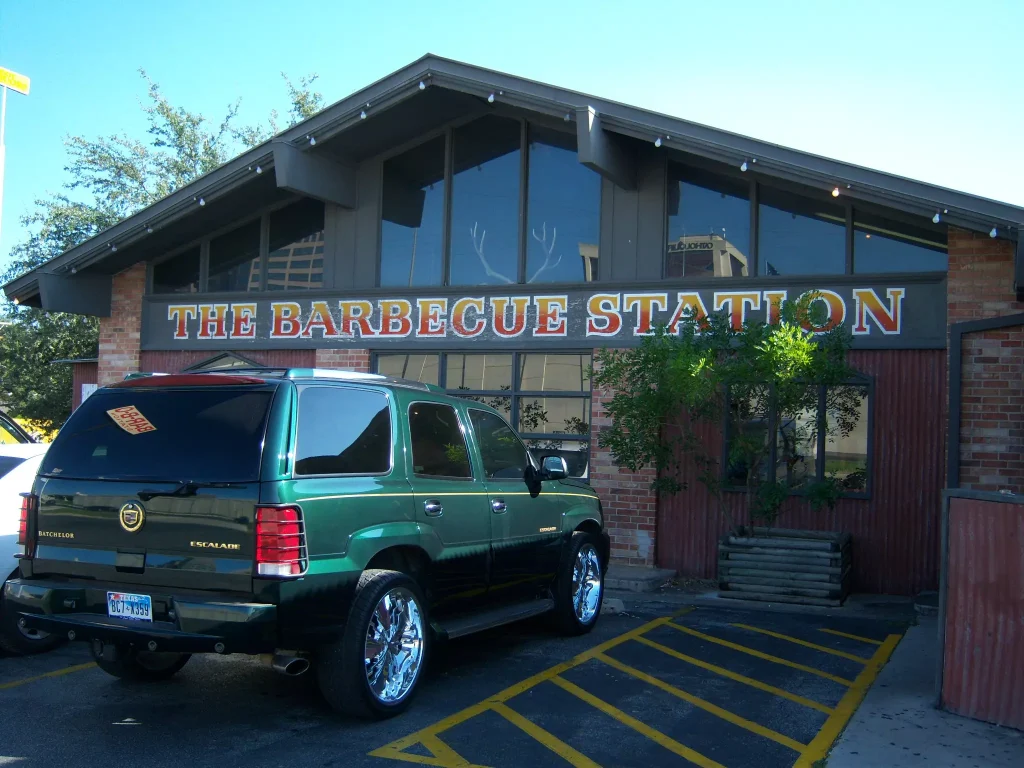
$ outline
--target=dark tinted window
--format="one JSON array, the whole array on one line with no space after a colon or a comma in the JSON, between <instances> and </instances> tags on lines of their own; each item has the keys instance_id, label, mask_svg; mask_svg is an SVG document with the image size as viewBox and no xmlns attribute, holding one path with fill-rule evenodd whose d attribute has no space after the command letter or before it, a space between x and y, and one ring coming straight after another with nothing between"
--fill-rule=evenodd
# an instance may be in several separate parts
<instances>
[{"instance_id":1,"label":"dark tinted window","mask_svg":"<svg viewBox=\"0 0 1024 768\"><path fill-rule=\"evenodd\" d=\"M25 459L21 457L0 455L0 478L3 477L16 467L25 461Z\"/></svg>"},{"instance_id":2,"label":"dark tinted window","mask_svg":"<svg viewBox=\"0 0 1024 768\"><path fill-rule=\"evenodd\" d=\"M443 243L445 138L438 137L386 161L383 170L380 285L385 286L440 285L442 281Z\"/></svg>"},{"instance_id":3,"label":"dark tinted window","mask_svg":"<svg viewBox=\"0 0 1024 768\"><path fill-rule=\"evenodd\" d=\"M854 273L864 273L917 271L944 271L948 268L947 235L942 229L911 225L866 213L854 211Z\"/></svg>"},{"instance_id":4,"label":"dark tinted window","mask_svg":"<svg viewBox=\"0 0 1024 768\"><path fill-rule=\"evenodd\" d=\"M765 187L760 189L758 257L760 275L845 274L846 213L844 206Z\"/></svg>"},{"instance_id":5,"label":"dark tinted window","mask_svg":"<svg viewBox=\"0 0 1024 768\"><path fill-rule=\"evenodd\" d=\"M260 289L260 237L261 223L258 219L211 240L210 244L208 290L212 292L223 291L234 291L241 292Z\"/></svg>"},{"instance_id":6,"label":"dark tinted window","mask_svg":"<svg viewBox=\"0 0 1024 768\"><path fill-rule=\"evenodd\" d=\"M153 269L153 293L194 293L199 291L200 261L200 248L196 247L155 265Z\"/></svg>"},{"instance_id":7,"label":"dark tinted window","mask_svg":"<svg viewBox=\"0 0 1024 768\"><path fill-rule=\"evenodd\" d=\"M472 409L469 412L480 449L484 471L487 478L522 478L529 463L527 452L522 442L511 428L500 417L488 412Z\"/></svg>"},{"instance_id":8,"label":"dark tinted window","mask_svg":"<svg viewBox=\"0 0 1024 768\"><path fill-rule=\"evenodd\" d=\"M40 473L79 478L111 478L208 482L253 481L258 479L266 419L272 393L268 388L259 390L221 386L217 389L178 389L170 390L126 389L100 390L84 401L61 430L47 453ZM107 411L131 405L155 428L134 435L119 426Z\"/></svg>"},{"instance_id":9,"label":"dark tinted window","mask_svg":"<svg viewBox=\"0 0 1024 768\"><path fill-rule=\"evenodd\" d=\"M598 279L598 247L600 231L600 211L601 177L578 161L575 135L540 128L530 127L528 189L528 224L526 282L584 282Z\"/></svg>"},{"instance_id":10,"label":"dark tinted window","mask_svg":"<svg viewBox=\"0 0 1024 768\"><path fill-rule=\"evenodd\" d=\"M416 403L409 408L409 420L414 472L420 475L457 478L468 478L472 476L467 447L455 410L450 406L432 403Z\"/></svg>"},{"instance_id":11,"label":"dark tinted window","mask_svg":"<svg viewBox=\"0 0 1024 768\"><path fill-rule=\"evenodd\" d=\"M748 275L748 257L750 246L750 221L749 182L717 176L703 171L672 165L670 169L668 211L668 240L665 268L666 277L731 277Z\"/></svg>"},{"instance_id":12,"label":"dark tinted window","mask_svg":"<svg viewBox=\"0 0 1024 768\"><path fill-rule=\"evenodd\" d=\"M301 475L346 474L381 474L390 470L392 439L390 411L387 397L381 393L343 387L307 387L301 391L299 402L295 473Z\"/></svg>"},{"instance_id":13,"label":"dark tinted window","mask_svg":"<svg viewBox=\"0 0 1024 768\"><path fill-rule=\"evenodd\" d=\"M518 122L489 115L455 130L453 137L454 168L452 193L450 285L513 284L518 281L518 266L521 128Z\"/></svg>"},{"instance_id":14,"label":"dark tinted window","mask_svg":"<svg viewBox=\"0 0 1024 768\"><path fill-rule=\"evenodd\" d=\"M316 200L304 200L272 213L269 218L269 244L267 290L304 289L322 286L324 242L324 204Z\"/></svg>"}]
</instances>

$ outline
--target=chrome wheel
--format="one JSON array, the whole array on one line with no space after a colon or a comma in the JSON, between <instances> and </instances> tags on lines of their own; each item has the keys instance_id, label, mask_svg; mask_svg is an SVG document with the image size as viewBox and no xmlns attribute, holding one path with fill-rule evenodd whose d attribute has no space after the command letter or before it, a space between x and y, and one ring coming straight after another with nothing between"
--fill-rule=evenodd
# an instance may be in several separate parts
<instances>
[{"instance_id":1,"label":"chrome wheel","mask_svg":"<svg viewBox=\"0 0 1024 768\"><path fill-rule=\"evenodd\" d=\"M388 591L378 603L370 619L367 629L364 647L364 659L366 679L370 690L378 701L387 704L395 704L407 696L415 683L420 672L424 649L424 629L422 613L414 595L407 589L399 587Z\"/></svg>"},{"instance_id":2,"label":"chrome wheel","mask_svg":"<svg viewBox=\"0 0 1024 768\"><path fill-rule=\"evenodd\" d=\"M573 605L576 616L579 622L585 625L593 621L600 606L603 584L598 553L592 544L583 544L577 554L573 572Z\"/></svg>"}]
</instances>

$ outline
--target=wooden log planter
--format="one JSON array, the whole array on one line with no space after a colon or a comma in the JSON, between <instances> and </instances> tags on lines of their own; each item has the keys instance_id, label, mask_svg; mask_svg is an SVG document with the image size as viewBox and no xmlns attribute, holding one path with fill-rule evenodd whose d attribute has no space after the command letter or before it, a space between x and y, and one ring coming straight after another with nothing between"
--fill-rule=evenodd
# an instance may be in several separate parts
<instances>
[{"instance_id":1,"label":"wooden log planter","mask_svg":"<svg viewBox=\"0 0 1024 768\"><path fill-rule=\"evenodd\" d=\"M783 529L754 528L740 530L738 534L727 534L720 539L718 564L719 596L724 598L830 606L840 606L848 594L851 557L851 538L850 534Z\"/></svg>"}]
</instances>

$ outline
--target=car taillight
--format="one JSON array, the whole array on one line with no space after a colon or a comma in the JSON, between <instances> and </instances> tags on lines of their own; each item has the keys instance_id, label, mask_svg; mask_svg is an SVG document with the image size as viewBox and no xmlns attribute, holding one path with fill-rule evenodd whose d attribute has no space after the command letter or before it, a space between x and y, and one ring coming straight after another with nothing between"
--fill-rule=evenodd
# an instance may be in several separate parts
<instances>
[{"instance_id":1,"label":"car taillight","mask_svg":"<svg viewBox=\"0 0 1024 768\"><path fill-rule=\"evenodd\" d=\"M30 493L25 493L21 495L22 500L20 514L18 540L18 545L23 547L23 557L30 558L34 557L35 543L35 532L33 528L38 501L38 497Z\"/></svg>"},{"instance_id":2,"label":"car taillight","mask_svg":"<svg viewBox=\"0 0 1024 768\"><path fill-rule=\"evenodd\" d=\"M257 574L261 576L280 577L300 576L305 573L308 564L306 542L301 510L296 506L265 507L261 506L256 508L256 558Z\"/></svg>"}]
</instances>

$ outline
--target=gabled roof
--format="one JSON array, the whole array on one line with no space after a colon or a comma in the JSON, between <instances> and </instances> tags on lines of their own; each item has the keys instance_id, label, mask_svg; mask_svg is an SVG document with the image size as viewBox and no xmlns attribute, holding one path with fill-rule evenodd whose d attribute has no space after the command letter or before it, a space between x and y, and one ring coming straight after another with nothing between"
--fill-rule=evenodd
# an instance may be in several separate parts
<instances>
[{"instance_id":1,"label":"gabled roof","mask_svg":"<svg viewBox=\"0 0 1024 768\"><path fill-rule=\"evenodd\" d=\"M161 228L199 215L202 204L247 185L272 185L265 171L273 167L276 150L317 154L342 163L359 158L346 156L345 143L365 144L368 136L389 137L384 127L366 130L380 113L411 100L422 91L440 89L486 106L488 100L572 122L590 112L599 116L603 131L657 144L662 147L737 166L745 162L762 177L781 179L827 190L839 186L844 196L932 219L936 212L948 223L977 231L999 230L1000 236L1015 239L1024 223L1024 208L783 147L707 126L428 54L243 154L71 250L4 286L8 298L38 302L41 275L68 275L88 269L110 274L140 259L124 252ZM334 157L320 151L329 142Z\"/></svg>"}]
</instances>

